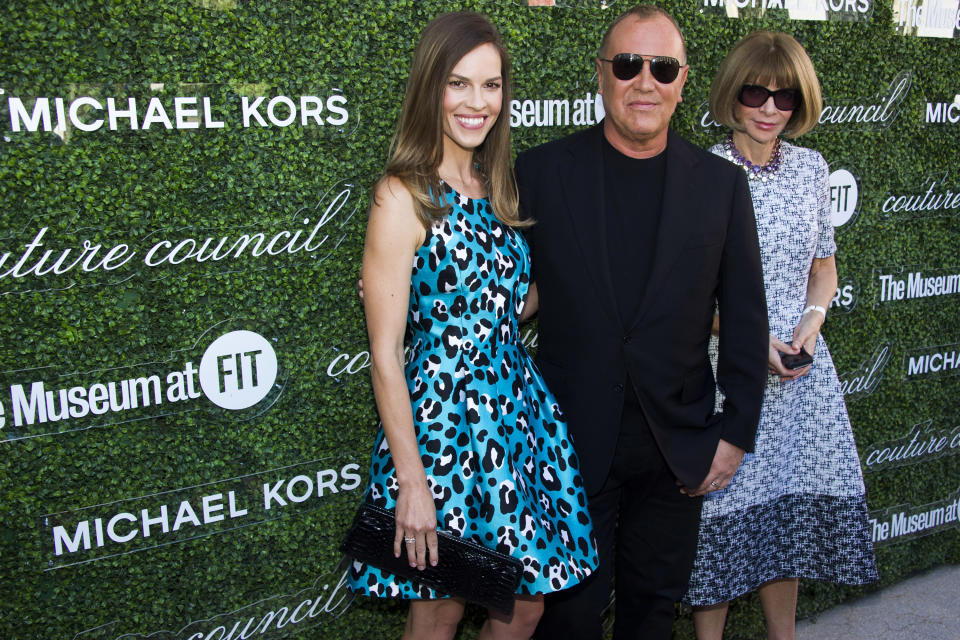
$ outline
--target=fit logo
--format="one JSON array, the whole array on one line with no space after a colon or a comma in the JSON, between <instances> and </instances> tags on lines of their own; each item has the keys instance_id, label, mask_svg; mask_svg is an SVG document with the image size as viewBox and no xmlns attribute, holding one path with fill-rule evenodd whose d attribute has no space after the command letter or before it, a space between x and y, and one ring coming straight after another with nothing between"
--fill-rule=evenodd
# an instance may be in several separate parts
<instances>
[{"instance_id":1,"label":"fit logo","mask_svg":"<svg viewBox=\"0 0 960 640\"><path fill-rule=\"evenodd\" d=\"M260 335L251 331L242 330L230 332L216 339L205 351L199 367L199 376L201 388L210 401L222 408L233 410L245 409L256 404L265 397L276 380L278 368L276 354L270 342Z\"/></svg>"},{"instance_id":2,"label":"fit logo","mask_svg":"<svg viewBox=\"0 0 960 640\"><path fill-rule=\"evenodd\" d=\"M829 180L830 186L831 213L833 226L838 227L850 222L855 216L859 199L859 191L857 182L853 174L845 169L838 169L830 174Z\"/></svg>"}]
</instances>

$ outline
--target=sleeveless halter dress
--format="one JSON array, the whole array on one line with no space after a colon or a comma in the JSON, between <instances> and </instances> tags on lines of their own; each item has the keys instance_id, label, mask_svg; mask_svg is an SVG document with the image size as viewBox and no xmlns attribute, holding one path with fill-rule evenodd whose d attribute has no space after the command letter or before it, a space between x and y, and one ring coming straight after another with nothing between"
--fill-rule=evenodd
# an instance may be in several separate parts
<instances>
[{"instance_id":1,"label":"sleeveless halter dress","mask_svg":"<svg viewBox=\"0 0 960 640\"><path fill-rule=\"evenodd\" d=\"M443 197L453 210L434 225L414 258L407 327L410 353L405 369L419 451L436 506L438 527L522 560L524 571L518 594L546 593L572 587L592 572L599 563L577 459L561 411L520 340L518 320L529 285L529 250L521 234L496 220L486 199L470 199L444 185ZM365 564L354 561L349 578L350 590L370 596L430 599L445 596L413 580L403 579ZM388 444L381 427L375 441L366 500L391 510L396 506L398 487Z\"/></svg>"}]
</instances>

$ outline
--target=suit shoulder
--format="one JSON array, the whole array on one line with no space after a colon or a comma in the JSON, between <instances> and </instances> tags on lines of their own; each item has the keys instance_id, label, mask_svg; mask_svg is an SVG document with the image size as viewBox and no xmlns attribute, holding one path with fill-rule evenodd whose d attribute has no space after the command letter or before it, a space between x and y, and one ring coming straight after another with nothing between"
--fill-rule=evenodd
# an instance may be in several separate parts
<instances>
[{"instance_id":1,"label":"suit shoulder","mask_svg":"<svg viewBox=\"0 0 960 640\"><path fill-rule=\"evenodd\" d=\"M694 146L696 157L699 163L698 169L706 174L715 176L726 180L733 181L742 171L740 167L725 157L704 149Z\"/></svg>"},{"instance_id":2,"label":"suit shoulder","mask_svg":"<svg viewBox=\"0 0 960 640\"><path fill-rule=\"evenodd\" d=\"M553 158L557 158L560 153L569 148L578 146L585 143L591 134L593 128L588 128L528 149L518 154L518 161L523 160L528 161L541 162L546 159Z\"/></svg>"},{"instance_id":3,"label":"suit shoulder","mask_svg":"<svg viewBox=\"0 0 960 640\"><path fill-rule=\"evenodd\" d=\"M719 154L715 150L719 145L714 146L709 149L705 149L691 144L698 160L704 163L712 170L720 170L735 173L739 167L724 156Z\"/></svg>"},{"instance_id":4,"label":"suit shoulder","mask_svg":"<svg viewBox=\"0 0 960 640\"><path fill-rule=\"evenodd\" d=\"M681 153L686 155L692 163L699 165L698 169L708 172L732 175L736 173L736 166L725 158L717 155L713 152L696 145L679 135L671 131L671 136L669 140L669 145L675 145Z\"/></svg>"}]
</instances>

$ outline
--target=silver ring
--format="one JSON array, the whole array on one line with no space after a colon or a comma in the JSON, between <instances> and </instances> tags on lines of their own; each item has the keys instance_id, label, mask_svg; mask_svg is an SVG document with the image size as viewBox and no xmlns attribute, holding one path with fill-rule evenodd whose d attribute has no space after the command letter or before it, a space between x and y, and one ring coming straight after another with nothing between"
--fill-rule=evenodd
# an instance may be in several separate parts
<instances>
[{"instance_id":1,"label":"silver ring","mask_svg":"<svg viewBox=\"0 0 960 640\"><path fill-rule=\"evenodd\" d=\"M415 537L404 537L403 539L405 543L409 544L417 542Z\"/></svg>"},{"instance_id":2,"label":"silver ring","mask_svg":"<svg viewBox=\"0 0 960 640\"><path fill-rule=\"evenodd\" d=\"M715 481L711 481L710 486L717 488L719 488L719 484L714 480Z\"/></svg>"}]
</instances>

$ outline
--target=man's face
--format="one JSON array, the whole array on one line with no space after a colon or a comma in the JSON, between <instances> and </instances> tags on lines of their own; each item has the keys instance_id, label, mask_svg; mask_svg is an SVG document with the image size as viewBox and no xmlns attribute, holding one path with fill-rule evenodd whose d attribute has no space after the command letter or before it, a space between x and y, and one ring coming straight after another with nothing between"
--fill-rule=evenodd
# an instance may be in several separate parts
<instances>
[{"instance_id":1,"label":"man's face","mask_svg":"<svg viewBox=\"0 0 960 640\"><path fill-rule=\"evenodd\" d=\"M620 80L612 72L611 63L597 60L599 91L602 95L606 118L604 132L611 144L622 151L634 151L641 153L652 150L658 153L665 147L669 122L678 102L682 101L681 92L687 77L688 67L682 66L676 80L668 84L659 83L651 74L649 61L645 61L641 73L628 80ZM645 58L649 56L668 56L676 58L682 64L686 63L681 37L671 22L662 16L644 20L629 18L618 24L610 35L606 50L602 52L602 57L611 59L618 53L642 54Z\"/></svg>"}]
</instances>

